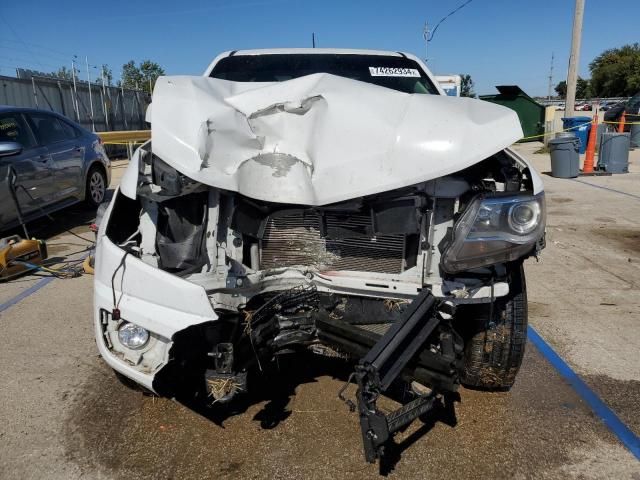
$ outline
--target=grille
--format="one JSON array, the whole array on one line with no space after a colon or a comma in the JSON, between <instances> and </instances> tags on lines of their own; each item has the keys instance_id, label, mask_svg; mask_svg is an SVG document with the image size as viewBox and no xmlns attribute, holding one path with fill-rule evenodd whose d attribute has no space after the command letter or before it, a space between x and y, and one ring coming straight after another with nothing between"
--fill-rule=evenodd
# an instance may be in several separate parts
<instances>
[{"instance_id":1,"label":"grille","mask_svg":"<svg viewBox=\"0 0 640 480\"><path fill-rule=\"evenodd\" d=\"M365 271L384 273L402 273L404 261L403 257L405 236L400 234L371 236L371 218L367 215L348 215L329 213L324 215L325 229L331 239L323 238L320 233L321 218L317 213L300 211L281 216L273 216L268 219L261 245L261 268L265 269L298 265L314 266L320 270L342 270Z\"/></svg>"}]
</instances>

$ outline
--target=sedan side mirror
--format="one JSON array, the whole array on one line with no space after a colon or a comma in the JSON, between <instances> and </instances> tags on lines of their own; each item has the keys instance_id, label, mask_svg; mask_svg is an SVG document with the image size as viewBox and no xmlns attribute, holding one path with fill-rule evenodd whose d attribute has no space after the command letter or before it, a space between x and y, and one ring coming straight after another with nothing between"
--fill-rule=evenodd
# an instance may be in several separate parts
<instances>
[{"instance_id":1,"label":"sedan side mirror","mask_svg":"<svg viewBox=\"0 0 640 480\"><path fill-rule=\"evenodd\" d=\"M21 153L23 148L21 144L17 142L8 141L4 142L0 142L0 157L16 155Z\"/></svg>"}]
</instances>

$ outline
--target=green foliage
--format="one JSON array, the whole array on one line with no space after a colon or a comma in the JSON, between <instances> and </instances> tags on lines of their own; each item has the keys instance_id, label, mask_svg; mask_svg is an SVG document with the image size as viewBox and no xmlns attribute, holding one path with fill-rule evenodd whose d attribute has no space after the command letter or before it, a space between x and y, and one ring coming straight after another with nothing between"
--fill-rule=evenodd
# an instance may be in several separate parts
<instances>
[{"instance_id":1,"label":"green foliage","mask_svg":"<svg viewBox=\"0 0 640 480\"><path fill-rule=\"evenodd\" d=\"M72 80L72 74L71 69L67 69L64 65L56 71L50 73L49 75L53 77L68 80Z\"/></svg>"},{"instance_id":2,"label":"green foliage","mask_svg":"<svg viewBox=\"0 0 640 480\"><path fill-rule=\"evenodd\" d=\"M588 99L593 96L591 84L590 80L583 79L579 77L577 81L576 88L576 99ZM560 98L565 99L567 91L567 86L566 81L563 80L555 86L555 90Z\"/></svg>"},{"instance_id":3,"label":"green foliage","mask_svg":"<svg viewBox=\"0 0 640 480\"><path fill-rule=\"evenodd\" d=\"M583 99L588 99L592 97L592 92L591 81L587 79L587 80L583 79L579 77L577 81L576 92L576 98Z\"/></svg>"},{"instance_id":4,"label":"green foliage","mask_svg":"<svg viewBox=\"0 0 640 480\"><path fill-rule=\"evenodd\" d=\"M636 43L618 48L606 50L594 59L589 66L591 72L593 93L597 96L602 97L616 97L631 96L640 91L640 44Z\"/></svg>"},{"instance_id":5,"label":"green foliage","mask_svg":"<svg viewBox=\"0 0 640 480\"><path fill-rule=\"evenodd\" d=\"M460 74L461 80L461 86L460 97L468 97L475 98L476 96L474 90L474 82L469 74Z\"/></svg>"},{"instance_id":6,"label":"green foliage","mask_svg":"<svg viewBox=\"0 0 640 480\"><path fill-rule=\"evenodd\" d=\"M101 77L104 73L105 81L106 85L110 86L112 85L113 75L112 71L107 64L103 64L101 68L100 76L101 74Z\"/></svg>"},{"instance_id":7,"label":"green foliage","mask_svg":"<svg viewBox=\"0 0 640 480\"><path fill-rule=\"evenodd\" d=\"M133 60L132 60L123 65L121 78L122 84L125 88L136 88L141 89L146 92L151 93L158 77L165 74L164 70L158 63L147 60L142 61L138 67Z\"/></svg>"},{"instance_id":8,"label":"green foliage","mask_svg":"<svg viewBox=\"0 0 640 480\"><path fill-rule=\"evenodd\" d=\"M564 99L566 98L567 88L567 84L564 80L560 82L554 87L556 92L560 98Z\"/></svg>"}]
</instances>

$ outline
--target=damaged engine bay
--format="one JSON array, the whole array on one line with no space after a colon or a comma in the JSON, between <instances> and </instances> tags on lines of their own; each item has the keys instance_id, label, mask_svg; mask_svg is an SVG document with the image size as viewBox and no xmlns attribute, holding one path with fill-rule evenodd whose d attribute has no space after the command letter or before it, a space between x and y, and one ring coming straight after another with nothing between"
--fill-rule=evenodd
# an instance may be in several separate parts
<instances>
[{"instance_id":1,"label":"damaged engine bay","mask_svg":"<svg viewBox=\"0 0 640 480\"><path fill-rule=\"evenodd\" d=\"M450 274L441 268L443 254L452 242L454 220L478 197L512 194L533 189L527 168L522 168L504 151L457 174L394 191L319 207L259 202L236 193L212 188L189 179L153 155L149 145L140 150L139 178L136 201L119 194L110 213L121 220L107 228L106 235L124 251L150 265L205 288L219 321L176 334L168 363L155 378L154 391L174 397L178 383L191 382L190 389L205 388L214 402L227 402L247 390L247 372L273 360L278 354L321 345L356 359L363 358L384 336L407 320L417 322L429 314L434 318L410 350L405 343L416 336L415 330L408 331L396 347L404 356L374 396L385 390L396 377L421 383L439 392L456 391L462 378L464 341L453 325L456 306L487 302L504 293L508 268L499 264ZM517 253L516 262L525 254L535 254L540 244ZM201 350L194 348L193 336L207 339L195 343ZM104 312L107 324L114 321L109 312ZM429 308L413 305L428 300ZM420 405L431 405L432 397L427 398ZM424 412L419 407L412 419Z\"/></svg>"}]
</instances>

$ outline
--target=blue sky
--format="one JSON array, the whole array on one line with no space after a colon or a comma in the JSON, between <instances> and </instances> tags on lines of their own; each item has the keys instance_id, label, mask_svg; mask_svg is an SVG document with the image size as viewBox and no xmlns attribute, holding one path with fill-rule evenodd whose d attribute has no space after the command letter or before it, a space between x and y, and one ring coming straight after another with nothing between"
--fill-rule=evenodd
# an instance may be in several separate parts
<instances>
[{"instance_id":1,"label":"blue sky","mask_svg":"<svg viewBox=\"0 0 640 480\"><path fill-rule=\"evenodd\" d=\"M0 74L12 74L14 65L50 72L60 65L70 65L72 55L88 56L91 64L110 64L117 79L122 64L129 60L151 59L160 63L168 74L200 74L217 53L229 49L311 46L311 32L316 32L319 46L403 50L424 57L423 25L426 19L432 26L464 0L383 1L369 0L336 1L248 0L169 1L113 0L107 2L22 0L18 2L0 2ZM546 95L551 53L555 53L554 84L566 77L574 0L474 0L443 23L429 46L430 68L435 74L470 73L475 82L477 93L492 93L496 84L518 84L531 95ZM588 78L588 63L603 50L640 40L640 0L587 0L580 63L580 74Z\"/></svg>"}]
</instances>

